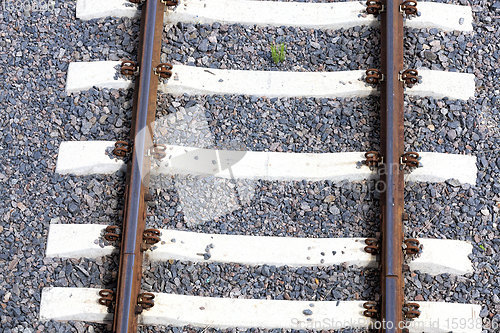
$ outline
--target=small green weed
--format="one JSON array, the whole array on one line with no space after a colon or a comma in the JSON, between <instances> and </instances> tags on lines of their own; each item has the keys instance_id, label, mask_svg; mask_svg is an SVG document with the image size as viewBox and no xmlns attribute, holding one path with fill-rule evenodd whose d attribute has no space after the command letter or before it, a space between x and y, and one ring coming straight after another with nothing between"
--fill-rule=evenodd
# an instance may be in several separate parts
<instances>
[{"instance_id":1,"label":"small green weed","mask_svg":"<svg viewBox=\"0 0 500 333\"><path fill-rule=\"evenodd\" d=\"M271 46L271 52L272 58L274 62L276 65L280 63L280 62L284 62L286 57L285 54L285 49L286 51L285 45L284 43L280 43L277 47L275 43L274 42Z\"/></svg>"},{"instance_id":2,"label":"small green weed","mask_svg":"<svg viewBox=\"0 0 500 333\"><path fill-rule=\"evenodd\" d=\"M483 245L479 245L479 246L484 252L486 249Z\"/></svg>"}]
</instances>

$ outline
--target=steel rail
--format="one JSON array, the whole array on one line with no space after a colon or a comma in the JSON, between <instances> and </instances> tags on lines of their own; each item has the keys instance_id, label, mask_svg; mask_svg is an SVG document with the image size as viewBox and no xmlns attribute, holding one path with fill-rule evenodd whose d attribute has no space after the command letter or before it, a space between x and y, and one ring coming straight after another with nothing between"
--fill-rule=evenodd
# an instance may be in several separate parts
<instances>
[{"instance_id":1,"label":"steel rail","mask_svg":"<svg viewBox=\"0 0 500 333\"><path fill-rule=\"evenodd\" d=\"M381 55L381 71L384 76L381 87L380 103L381 109L381 155L382 159L381 180L384 187L381 197L382 220L381 259L381 315L382 327L381 332L394 333L403 331L400 325L404 319L403 313L404 299L404 279L402 270L403 258L403 221L404 199L404 172L401 167L400 159L404 152L404 87L399 75L403 69L403 17L400 11L401 0L384 0L385 9L381 14L381 38L382 42Z\"/></svg>"},{"instance_id":2,"label":"steel rail","mask_svg":"<svg viewBox=\"0 0 500 333\"><path fill-rule=\"evenodd\" d=\"M147 212L145 198L149 184L149 171L151 162L148 152L152 146L152 135L151 124L155 119L157 96L158 78L153 71L160 62L161 43L164 9L165 5L159 0L149 0L142 7L140 40L138 52L139 76L136 80L134 95L131 135L132 149L131 161L128 165L127 182L125 193L125 203L117 287L115 295L115 306L112 331L116 333L137 332L137 316L144 309L138 303L141 288L143 252L143 237Z\"/></svg>"}]
</instances>

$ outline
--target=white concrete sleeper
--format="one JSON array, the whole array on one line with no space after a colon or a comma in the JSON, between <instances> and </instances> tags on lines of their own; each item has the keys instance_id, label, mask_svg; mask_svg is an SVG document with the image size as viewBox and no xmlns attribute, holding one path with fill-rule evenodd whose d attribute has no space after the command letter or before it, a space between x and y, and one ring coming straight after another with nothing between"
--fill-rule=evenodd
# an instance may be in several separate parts
<instances>
[{"instance_id":1,"label":"white concrete sleeper","mask_svg":"<svg viewBox=\"0 0 500 333\"><path fill-rule=\"evenodd\" d=\"M378 20L372 15L366 14L366 5L360 1L324 3L280 2L270 1L225 0L181 0L180 5L172 9L167 9L164 19L165 24L190 23L211 24L215 22L230 24L240 24L248 26L287 26L311 29L346 29L357 26L364 26L379 25ZM431 28L437 28L446 31L457 31L472 32L472 11L470 6L464 6L431 2L418 2L418 8L420 15L404 21L407 27L420 29ZM136 6L131 6L127 0L77 0L76 15L79 19L86 20L110 16L119 17L134 17L140 15ZM260 15L255 15L256 11Z\"/></svg>"},{"instance_id":2,"label":"white concrete sleeper","mask_svg":"<svg viewBox=\"0 0 500 333\"><path fill-rule=\"evenodd\" d=\"M178 260L196 262L236 263L246 265L268 265L298 267L326 266L341 265L373 268L377 266L376 257L364 251L365 244L363 238L303 238L210 234L164 229L161 232L161 242L156 244L154 250L145 252L146 259L152 261ZM77 258L96 258L112 254L117 250L114 245L102 246L98 242L104 232L106 225L88 224L50 224L46 253L46 257ZM410 259L409 265L410 269L433 275L444 274L464 275L473 272L471 260L467 257L472 253L472 245L466 241L430 239L424 238L419 240L424 249L418 257ZM205 252L208 246L210 252Z\"/></svg>"},{"instance_id":3,"label":"white concrete sleeper","mask_svg":"<svg viewBox=\"0 0 500 333\"><path fill-rule=\"evenodd\" d=\"M316 329L341 329L347 326L354 328L368 328L374 321L363 316L363 301L300 301L221 298L155 293L155 306L139 315L139 325L164 325L183 326L188 325L196 327L226 329L224 328L305 329L312 327ZM40 320L75 321L82 321L103 323L110 322L113 316L106 307L97 303L99 289L85 288L43 288L40 308ZM410 333L441 333L453 331L455 333L482 333L482 323L479 316L481 305L438 302L418 302L422 313L419 318L411 322L409 329ZM462 328L451 328L458 318L464 320L468 324ZM312 314L306 315L304 310L310 310Z\"/></svg>"},{"instance_id":4,"label":"white concrete sleeper","mask_svg":"<svg viewBox=\"0 0 500 333\"><path fill-rule=\"evenodd\" d=\"M151 175L177 175L212 176L230 179L245 179L279 181L299 181L303 180L314 181L329 180L333 182L350 181L359 181L377 179L377 171L360 164L364 159L364 152L320 153L292 153L241 151L217 150L189 147L167 145L166 158L151 167ZM94 174L110 174L123 169L125 166L122 160L110 156L105 152L112 149L114 142L108 141L67 141L61 143L55 171L61 174L87 175ZM463 183L475 184L477 172L476 157L467 155L426 152L420 153L422 166L413 170L405 176L406 181L425 182L440 182L450 179L455 179Z\"/></svg>"},{"instance_id":5,"label":"white concrete sleeper","mask_svg":"<svg viewBox=\"0 0 500 333\"><path fill-rule=\"evenodd\" d=\"M189 94L194 95L246 95L276 97L322 97L326 98L343 97L364 97L378 93L377 88L366 84L363 80L366 71L361 70L330 72L296 72L274 71L226 70L180 65L174 65L172 78L159 84L159 92L175 95ZM465 100L474 97L475 85L474 74L418 69L423 82L405 90L406 95ZM115 89L126 89L132 86L132 79L125 79L117 76L119 61L96 61L88 62L69 63L66 90L68 94L88 90L93 87Z\"/></svg>"}]
</instances>

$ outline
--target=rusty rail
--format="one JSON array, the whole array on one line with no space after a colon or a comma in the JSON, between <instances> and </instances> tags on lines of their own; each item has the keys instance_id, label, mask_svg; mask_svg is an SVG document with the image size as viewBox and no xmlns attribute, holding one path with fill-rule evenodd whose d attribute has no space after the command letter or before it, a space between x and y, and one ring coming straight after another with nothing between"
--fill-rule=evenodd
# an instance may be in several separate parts
<instances>
[{"instance_id":1,"label":"rusty rail","mask_svg":"<svg viewBox=\"0 0 500 333\"><path fill-rule=\"evenodd\" d=\"M403 15L413 15L417 14L416 1L386 0L377 2L377 10L381 17L381 38L382 42L381 55L381 92L380 96L381 116L381 151L379 156L381 181L381 205L382 221L380 247L378 251L381 255L380 277L381 281L380 332L393 333L407 332L405 321L410 320L419 316L418 304L413 303L405 304L403 266L405 251L408 255L419 253L418 240L404 240L403 220L405 215L404 210L404 167L418 167L418 154L413 152L404 153L404 86L410 86L418 82L418 72L413 69L404 70L403 56L404 44Z\"/></svg>"},{"instance_id":2,"label":"rusty rail","mask_svg":"<svg viewBox=\"0 0 500 333\"><path fill-rule=\"evenodd\" d=\"M118 281L115 296L115 305L112 331L116 333L137 332L137 316L143 310L152 306L154 295L147 293L141 293L143 251L147 246L143 239L147 209L145 198L148 192L149 180L149 172L151 161L148 153L153 145L151 124L155 118L157 97L158 77L154 72L160 61L161 42L165 4L159 0L149 0L142 6L140 39L137 62L139 75L135 83L131 136L131 159L128 165L127 182L125 193L125 203L121 242Z\"/></svg>"},{"instance_id":3,"label":"rusty rail","mask_svg":"<svg viewBox=\"0 0 500 333\"><path fill-rule=\"evenodd\" d=\"M418 72L414 69L404 69L403 58L404 44L403 15L409 16L417 15L417 2L413 0L367 0L367 13L380 16L381 24L381 69L370 68L366 70L365 81L369 84L381 85L380 103L381 111L381 152L370 151L365 154L366 159L363 163L371 168L379 166L380 181L377 189L381 194L381 214L382 222L380 239L369 238L365 240L365 251L375 255L380 253L380 269L381 297L380 304L366 301L364 315L368 317L378 319L377 326L379 332L394 333L407 333L406 322L420 316L419 305L415 303L405 303L404 290L403 262L405 253L412 256L420 252L420 246L417 239L404 239L403 220L407 219L404 210L404 168L415 168L419 166L419 155L414 152L404 152L404 86L410 87L419 82Z\"/></svg>"},{"instance_id":4,"label":"rusty rail","mask_svg":"<svg viewBox=\"0 0 500 333\"><path fill-rule=\"evenodd\" d=\"M404 173L400 165L400 158L404 152L404 102L403 97L404 87L398 76L403 70L403 18L400 8L401 2L397 0L385 0L384 5L385 9L381 14L381 38L382 42L381 57L381 71L385 77L382 82L380 99L381 111L381 153L382 163L381 182L386 186L381 196L382 222L381 259L381 319L384 327L381 332L402 332L399 324L403 322L404 286L404 279L402 270L403 258L403 220L404 198Z\"/></svg>"}]
</instances>

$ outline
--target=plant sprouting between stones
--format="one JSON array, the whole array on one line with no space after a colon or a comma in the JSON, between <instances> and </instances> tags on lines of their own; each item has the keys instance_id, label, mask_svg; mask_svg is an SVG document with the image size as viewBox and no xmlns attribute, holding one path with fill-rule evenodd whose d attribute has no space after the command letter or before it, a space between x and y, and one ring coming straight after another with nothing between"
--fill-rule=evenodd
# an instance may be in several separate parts
<instances>
[{"instance_id":1,"label":"plant sprouting between stones","mask_svg":"<svg viewBox=\"0 0 500 333\"><path fill-rule=\"evenodd\" d=\"M286 55L285 57L286 49L285 44L283 43L278 44L280 45L276 45L274 42L271 46L271 52L272 58L275 64L277 65L280 63L285 61Z\"/></svg>"}]
</instances>

